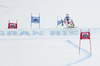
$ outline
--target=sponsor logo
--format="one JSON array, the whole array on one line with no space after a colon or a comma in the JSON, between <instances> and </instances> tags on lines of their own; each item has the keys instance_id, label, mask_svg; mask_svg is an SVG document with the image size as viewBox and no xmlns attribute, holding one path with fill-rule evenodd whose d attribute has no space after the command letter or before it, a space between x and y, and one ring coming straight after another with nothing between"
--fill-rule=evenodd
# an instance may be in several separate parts
<instances>
[{"instance_id":1,"label":"sponsor logo","mask_svg":"<svg viewBox=\"0 0 100 66\"><path fill-rule=\"evenodd\" d=\"M0 36L25 36L23 35L30 36L70 36L68 35L72 36L75 35L79 35L79 31L47 31L49 30L45 31L47 30L39 31L33 31L29 30L27 31L23 30L25 31L21 30L23 31L0 31Z\"/></svg>"}]
</instances>

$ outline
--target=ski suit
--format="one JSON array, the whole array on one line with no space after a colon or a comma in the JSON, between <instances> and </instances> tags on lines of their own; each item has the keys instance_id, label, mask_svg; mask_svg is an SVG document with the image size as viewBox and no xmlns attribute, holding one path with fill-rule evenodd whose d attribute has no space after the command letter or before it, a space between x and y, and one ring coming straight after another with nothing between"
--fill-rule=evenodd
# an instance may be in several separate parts
<instances>
[{"instance_id":1,"label":"ski suit","mask_svg":"<svg viewBox=\"0 0 100 66\"><path fill-rule=\"evenodd\" d=\"M64 24L65 22L68 26L68 24L72 25L72 21L70 17L65 17L64 20Z\"/></svg>"}]
</instances>

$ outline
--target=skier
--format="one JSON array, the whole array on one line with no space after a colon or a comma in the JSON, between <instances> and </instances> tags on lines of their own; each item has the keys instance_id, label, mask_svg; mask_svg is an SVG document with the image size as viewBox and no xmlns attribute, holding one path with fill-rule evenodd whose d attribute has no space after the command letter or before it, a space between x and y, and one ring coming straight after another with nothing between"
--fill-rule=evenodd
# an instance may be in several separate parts
<instances>
[{"instance_id":1,"label":"skier","mask_svg":"<svg viewBox=\"0 0 100 66\"><path fill-rule=\"evenodd\" d=\"M66 17L64 19L64 23L68 24L66 25L69 26L75 26L72 19L69 17L69 14L66 14Z\"/></svg>"}]
</instances>

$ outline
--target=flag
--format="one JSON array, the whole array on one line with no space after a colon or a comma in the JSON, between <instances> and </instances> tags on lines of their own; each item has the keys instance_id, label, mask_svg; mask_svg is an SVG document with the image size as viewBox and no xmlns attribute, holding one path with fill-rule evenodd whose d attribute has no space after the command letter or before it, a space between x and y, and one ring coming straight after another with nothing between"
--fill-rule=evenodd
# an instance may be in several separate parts
<instances>
[{"instance_id":1,"label":"flag","mask_svg":"<svg viewBox=\"0 0 100 66\"><path fill-rule=\"evenodd\" d=\"M31 23L40 23L40 17L32 17L31 15Z\"/></svg>"},{"instance_id":2,"label":"flag","mask_svg":"<svg viewBox=\"0 0 100 66\"><path fill-rule=\"evenodd\" d=\"M32 16L32 12L31 14L31 26L30 26L32 29L32 23L34 23L39 24L39 28L40 28L40 13L38 17L36 17Z\"/></svg>"},{"instance_id":3,"label":"flag","mask_svg":"<svg viewBox=\"0 0 100 66\"><path fill-rule=\"evenodd\" d=\"M57 25L61 24L63 21L62 19L57 21Z\"/></svg>"},{"instance_id":4,"label":"flag","mask_svg":"<svg viewBox=\"0 0 100 66\"><path fill-rule=\"evenodd\" d=\"M13 29L17 29L17 21L16 19L16 23L10 23L10 19L8 22L9 22L8 25L8 29L13 28Z\"/></svg>"}]
</instances>

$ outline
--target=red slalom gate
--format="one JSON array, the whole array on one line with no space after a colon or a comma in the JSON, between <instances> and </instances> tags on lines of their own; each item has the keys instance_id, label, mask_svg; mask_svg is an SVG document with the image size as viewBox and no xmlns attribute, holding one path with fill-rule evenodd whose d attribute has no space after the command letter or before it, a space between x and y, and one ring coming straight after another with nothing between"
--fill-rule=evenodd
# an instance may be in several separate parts
<instances>
[{"instance_id":1,"label":"red slalom gate","mask_svg":"<svg viewBox=\"0 0 100 66\"><path fill-rule=\"evenodd\" d=\"M17 29L17 25L18 21L16 19L16 23L10 23L10 19L8 22L8 29Z\"/></svg>"},{"instance_id":2,"label":"red slalom gate","mask_svg":"<svg viewBox=\"0 0 100 66\"><path fill-rule=\"evenodd\" d=\"M92 54L91 44L90 33L90 29L88 29L88 32L82 32L82 29L80 29L80 35L79 48L79 56L80 54L81 41L83 39L89 39L90 45L90 54Z\"/></svg>"}]
</instances>

